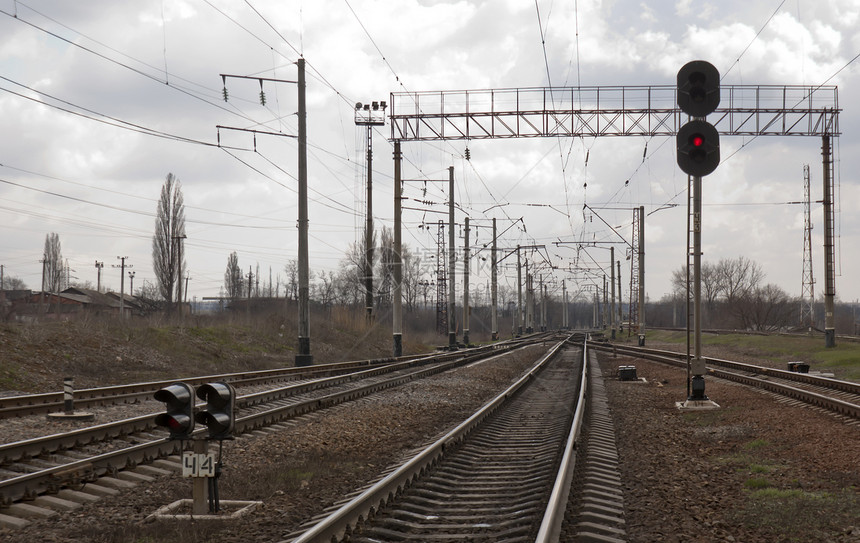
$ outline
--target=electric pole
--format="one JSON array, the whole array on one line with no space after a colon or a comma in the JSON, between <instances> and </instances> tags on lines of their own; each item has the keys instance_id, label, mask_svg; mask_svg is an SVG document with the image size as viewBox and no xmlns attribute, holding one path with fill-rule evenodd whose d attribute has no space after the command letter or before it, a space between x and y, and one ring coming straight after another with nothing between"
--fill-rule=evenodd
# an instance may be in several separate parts
<instances>
[{"instance_id":1,"label":"electric pole","mask_svg":"<svg viewBox=\"0 0 860 543\"><path fill-rule=\"evenodd\" d=\"M470 247L469 248L470 239L469 216L464 219L465 224L464 235L465 246L464 249L464 282L463 305L463 341L464 345L469 346L469 318L470 308L469 301Z\"/></svg>"},{"instance_id":2,"label":"electric pole","mask_svg":"<svg viewBox=\"0 0 860 543\"><path fill-rule=\"evenodd\" d=\"M395 141L393 154L394 162L394 264L393 273L394 277L393 294L393 353L395 357L402 356L402 290L401 286L402 276L401 260L402 240L401 234L402 194L403 184L401 174L401 164L402 158L400 141Z\"/></svg>"},{"instance_id":3,"label":"electric pole","mask_svg":"<svg viewBox=\"0 0 860 543\"><path fill-rule=\"evenodd\" d=\"M95 266L97 270L97 292L101 293L101 270L102 270L104 266L104 262L96 261L95 262Z\"/></svg>"},{"instance_id":4,"label":"electric pole","mask_svg":"<svg viewBox=\"0 0 860 543\"><path fill-rule=\"evenodd\" d=\"M491 302L492 308L491 317L492 341L498 340L498 321L497 298L498 287L497 270L497 239L496 220L495 216L492 220L493 236L491 256Z\"/></svg>"},{"instance_id":5,"label":"electric pole","mask_svg":"<svg viewBox=\"0 0 860 543\"><path fill-rule=\"evenodd\" d=\"M296 61L298 76L296 81L256 77L220 74L225 84L223 94L226 102L228 98L226 87L226 77L259 80L262 89L263 80L281 83L296 83L298 88L298 241L298 348L295 360L295 366L310 366L313 362L313 357L310 352L309 293L308 216L307 144L307 119L306 96L305 58L300 58ZM218 141L220 147L220 129L227 129L285 137L295 137L287 134L243 128L230 127L218 125L219 132ZM265 106L265 97L261 89L260 97L261 104Z\"/></svg>"},{"instance_id":6,"label":"electric pole","mask_svg":"<svg viewBox=\"0 0 860 543\"><path fill-rule=\"evenodd\" d=\"M374 253L373 236L372 185L372 135L374 126L381 126L385 124L385 110L387 106L385 101L374 101L370 104L363 104L359 101L355 107L355 125L364 126L366 133L366 207L364 272L366 317L369 323L373 318L373 259ZM383 112L379 115L380 107Z\"/></svg>"},{"instance_id":7,"label":"electric pole","mask_svg":"<svg viewBox=\"0 0 860 543\"><path fill-rule=\"evenodd\" d=\"M126 265L125 262L129 257L127 256L117 256L116 258L122 262L120 266L115 265L111 266L115 268L120 268L121 272L121 283L120 302L120 306L119 310L121 319L125 319L124 298L124 285L125 269L133 267L132 265Z\"/></svg>"},{"instance_id":8,"label":"electric pole","mask_svg":"<svg viewBox=\"0 0 860 543\"><path fill-rule=\"evenodd\" d=\"M448 203L449 209L449 273L448 281L449 291L448 309L449 319L448 325L449 339L449 350L453 351L457 349L455 313L455 267L456 259L455 236L454 185L454 166L448 167L449 175L449 199Z\"/></svg>"},{"instance_id":9,"label":"electric pole","mask_svg":"<svg viewBox=\"0 0 860 543\"><path fill-rule=\"evenodd\" d=\"M129 270L128 275L130 279L130 294L133 298L134 295L133 282L135 275L136 271L130 271Z\"/></svg>"}]
</instances>

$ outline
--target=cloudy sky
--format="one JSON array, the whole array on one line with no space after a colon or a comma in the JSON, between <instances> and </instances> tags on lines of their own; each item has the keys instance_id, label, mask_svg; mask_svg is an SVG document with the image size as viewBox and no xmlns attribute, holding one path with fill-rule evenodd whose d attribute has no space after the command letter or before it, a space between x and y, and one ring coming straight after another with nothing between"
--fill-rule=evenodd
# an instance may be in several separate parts
<instances>
[{"instance_id":1,"label":"cloudy sky","mask_svg":"<svg viewBox=\"0 0 860 543\"><path fill-rule=\"evenodd\" d=\"M224 131L218 148L216 124L296 135L296 86L265 82L266 106L260 105L257 81L228 80L229 102L223 102L221 73L294 80L299 54L308 62L310 267L314 272L337 270L363 219L362 132L354 125L354 103L389 99L390 92L555 86L672 85L680 65L701 58L716 64L726 85L839 85L841 137L837 139L837 295L843 300L860 299L860 222L860 115L856 107L860 93L860 23L860 0L567 1L299 0L109 0L0 0L0 261L6 272L38 290L45 235L57 231L74 278L96 284L96 260L105 262L103 285L119 290L118 256L127 256L135 272L135 287L153 279L151 248L158 194L168 172L180 178L186 205L189 297L218 296L229 253L237 251L241 268L259 267L262 280L283 275L284 264L297 256L297 144L293 138ZM593 279L568 271L571 265L607 266L610 252L599 248L584 254L552 242L616 239L609 225L630 241L633 206L646 206L646 292L653 301L670 291L670 273L685 264L686 176L677 168L672 138L535 139L404 143L404 179L443 179L454 165L458 223L467 214L478 228L471 237L478 246L490 242L489 219L496 217L504 234L500 247L543 243L555 270L544 272L555 290L565 278L575 291ZM803 165L811 166L813 202L823 196L820 138L723 138L721 166L704 180L703 244L705 261L744 256L759 263L770 281L796 296L801 293L803 220L803 199ZM446 194L442 183L406 183L406 209L404 242L424 258L435 252L435 222L444 217ZM393 226L391 145L387 125L374 135L374 215L377 226ZM813 203L815 293L823 293L822 206ZM486 285L489 273L476 267L472 285ZM622 245L618 245L624 284L630 284ZM502 284L514 285L515 271L509 268Z\"/></svg>"}]
</instances>

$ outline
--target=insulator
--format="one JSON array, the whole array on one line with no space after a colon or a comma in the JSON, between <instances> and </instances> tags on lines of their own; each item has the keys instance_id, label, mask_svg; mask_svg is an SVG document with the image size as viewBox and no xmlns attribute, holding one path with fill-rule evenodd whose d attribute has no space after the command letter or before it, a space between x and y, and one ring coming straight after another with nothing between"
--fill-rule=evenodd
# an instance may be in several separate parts
<instances>
[{"instance_id":1,"label":"insulator","mask_svg":"<svg viewBox=\"0 0 860 543\"><path fill-rule=\"evenodd\" d=\"M266 104L266 98L265 94L261 89L260 94L260 102L262 106L265 106Z\"/></svg>"},{"instance_id":2,"label":"insulator","mask_svg":"<svg viewBox=\"0 0 860 543\"><path fill-rule=\"evenodd\" d=\"M222 93L224 101L227 102L228 100L228 91L225 85L222 90Z\"/></svg>"},{"instance_id":3,"label":"insulator","mask_svg":"<svg viewBox=\"0 0 860 543\"><path fill-rule=\"evenodd\" d=\"M466 146L465 153L465 158L467 161L470 160L470 149L467 147Z\"/></svg>"}]
</instances>

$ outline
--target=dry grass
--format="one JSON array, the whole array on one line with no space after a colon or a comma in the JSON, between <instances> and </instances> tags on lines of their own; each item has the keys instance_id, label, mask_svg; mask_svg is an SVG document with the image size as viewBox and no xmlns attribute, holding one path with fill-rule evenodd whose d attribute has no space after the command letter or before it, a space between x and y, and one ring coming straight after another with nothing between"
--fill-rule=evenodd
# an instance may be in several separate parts
<instances>
[{"instance_id":1,"label":"dry grass","mask_svg":"<svg viewBox=\"0 0 860 543\"><path fill-rule=\"evenodd\" d=\"M297 347L297 310L295 304L281 303L269 307L255 308L250 312L226 312L214 315L194 315L183 318L160 315L121 322L110 318L85 318L63 322L48 321L34 324L0 323L0 349L4 358L0 375L0 391L37 392L57 390L65 376L73 376L78 387L160 379L178 378L195 375L293 366ZM311 314L311 349L315 363L390 357L393 351L391 316L381 311L372 324L366 321L363 309L335 308L330 309L314 308ZM435 314L404 314L403 350L405 354L424 352L443 342L435 333Z\"/></svg>"}]
</instances>

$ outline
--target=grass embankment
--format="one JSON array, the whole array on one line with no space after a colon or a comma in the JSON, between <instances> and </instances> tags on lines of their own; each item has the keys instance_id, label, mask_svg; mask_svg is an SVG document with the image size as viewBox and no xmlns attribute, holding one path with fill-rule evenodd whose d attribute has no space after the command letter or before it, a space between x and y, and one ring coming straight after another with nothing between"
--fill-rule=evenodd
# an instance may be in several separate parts
<instances>
[{"instance_id":1,"label":"grass embankment","mask_svg":"<svg viewBox=\"0 0 860 543\"><path fill-rule=\"evenodd\" d=\"M83 318L63 322L15 323L0 323L0 392L43 392L61 389L64 376L73 376L77 388L142 381L170 379L201 375L294 366L297 343L295 309L282 312L188 316L183 319L159 317L134 318L122 323L114 319ZM392 335L388 320L367 323L361 311L315 311L311 316L311 350L316 364L392 356ZM433 334L410 333L404 336L403 347L404 354L429 351L439 339Z\"/></svg>"},{"instance_id":2,"label":"grass embankment","mask_svg":"<svg viewBox=\"0 0 860 543\"><path fill-rule=\"evenodd\" d=\"M832 348L826 348L823 336L750 335L742 334L714 334L702 333L702 344L704 348L711 346L723 348L728 352L737 352L752 356L778 364L782 364L792 361L801 361L810 364L811 369L824 372L833 372L838 378L860 381L860 343L840 341ZM655 331L648 331L649 341L683 344L686 340L686 334L682 332Z\"/></svg>"}]
</instances>

